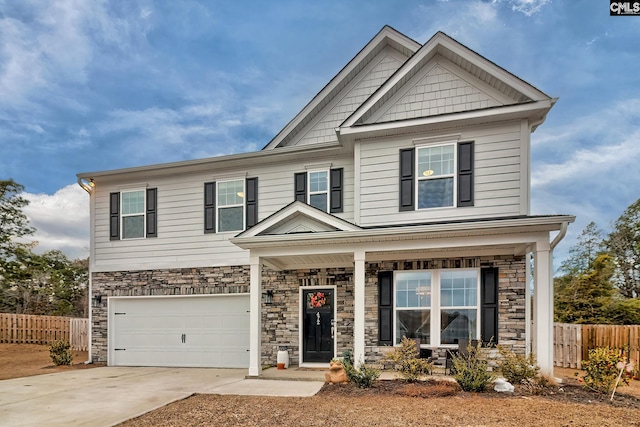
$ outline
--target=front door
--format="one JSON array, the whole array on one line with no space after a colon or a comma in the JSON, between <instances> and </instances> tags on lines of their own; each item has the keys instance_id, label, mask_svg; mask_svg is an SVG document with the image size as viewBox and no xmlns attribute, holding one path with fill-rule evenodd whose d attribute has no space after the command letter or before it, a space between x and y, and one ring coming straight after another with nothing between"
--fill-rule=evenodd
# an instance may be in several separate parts
<instances>
[{"instance_id":1,"label":"front door","mask_svg":"<svg viewBox=\"0 0 640 427\"><path fill-rule=\"evenodd\" d=\"M334 306L335 302L334 289L329 288L327 289L303 289L302 293L303 317L303 340L302 361L306 363L328 363L334 356Z\"/></svg>"}]
</instances>

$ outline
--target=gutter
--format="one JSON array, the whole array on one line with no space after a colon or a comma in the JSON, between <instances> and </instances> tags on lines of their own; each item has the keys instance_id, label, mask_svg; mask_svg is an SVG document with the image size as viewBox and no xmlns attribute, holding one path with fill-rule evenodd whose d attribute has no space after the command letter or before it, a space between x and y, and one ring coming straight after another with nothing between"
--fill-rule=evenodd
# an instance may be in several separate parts
<instances>
[{"instance_id":1,"label":"gutter","mask_svg":"<svg viewBox=\"0 0 640 427\"><path fill-rule=\"evenodd\" d=\"M91 194L93 189L95 186L93 179L88 180L88 182L85 178L79 177L78 176L77 182L79 186L89 194Z\"/></svg>"},{"instance_id":2,"label":"gutter","mask_svg":"<svg viewBox=\"0 0 640 427\"><path fill-rule=\"evenodd\" d=\"M550 244L550 249L553 250L557 245L565 236L567 232L568 226L568 222L564 220L561 224L561 227L559 232Z\"/></svg>"}]
</instances>

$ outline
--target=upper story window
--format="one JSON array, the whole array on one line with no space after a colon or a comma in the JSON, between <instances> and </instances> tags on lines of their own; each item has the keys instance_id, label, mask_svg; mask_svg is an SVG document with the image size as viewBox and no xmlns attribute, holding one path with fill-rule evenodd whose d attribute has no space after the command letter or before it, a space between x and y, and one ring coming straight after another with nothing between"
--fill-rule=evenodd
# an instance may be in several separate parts
<instances>
[{"instance_id":1,"label":"upper story window","mask_svg":"<svg viewBox=\"0 0 640 427\"><path fill-rule=\"evenodd\" d=\"M239 231L244 229L244 211L245 197L244 180L219 182L217 192L218 222L217 226L218 232L235 231Z\"/></svg>"},{"instance_id":2,"label":"upper story window","mask_svg":"<svg viewBox=\"0 0 640 427\"><path fill-rule=\"evenodd\" d=\"M417 209L424 209L474 206L474 142L460 142L425 146L400 150L399 165L399 211L413 211Z\"/></svg>"},{"instance_id":3,"label":"upper story window","mask_svg":"<svg viewBox=\"0 0 640 427\"><path fill-rule=\"evenodd\" d=\"M157 188L146 188L148 189L130 190L110 193L109 205L110 209L109 215L110 219L109 226L110 240L132 239L158 236L157 229Z\"/></svg>"},{"instance_id":4,"label":"upper story window","mask_svg":"<svg viewBox=\"0 0 640 427\"><path fill-rule=\"evenodd\" d=\"M308 173L309 190L308 193L308 204L328 213L328 171L315 171Z\"/></svg>"},{"instance_id":5,"label":"upper story window","mask_svg":"<svg viewBox=\"0 0 640 427\"><path fill-rule=\"evenodd\" d=\"M254 225L258 222L258 177L243 179L204 183L204 233L241 231Z\"/></svg>"},{"instance_id":6,"label":"upper story window","mask_svg":"<svg viewBox=\"0 0 640 427\"><path fill-rule=\"evenodd\" d=\"M417 176L417 184L416 188L417 194L417 205L418 209L445 207L454 206L455 194L454 182L455 176L455 157L454 144L417 148L416 164Z\"/></svg>"},{"instance_id":7,"label":"upper story window","mask_svg":"<svg viewBox=\"0 0 640 427\"><path fill-rule=\"evenodd\" d=\"M121 193L122 221L122 239L136 238L140 238L144 237L145 225L145 197L144 190L124 192Z\"/></svg>"},{"instance_id":8,"label":"upper story window","mask_svg":"<svg viewBox=\"0 0 640 427\"><path fill-rule=\"evenodd\" d=\"M339 213L343 212L343 194L344 168L333 168L328 170L314 170L294 174L294 200L306 203L319 209L325 212L334 213Z\"/></svg>"}]
</instances>

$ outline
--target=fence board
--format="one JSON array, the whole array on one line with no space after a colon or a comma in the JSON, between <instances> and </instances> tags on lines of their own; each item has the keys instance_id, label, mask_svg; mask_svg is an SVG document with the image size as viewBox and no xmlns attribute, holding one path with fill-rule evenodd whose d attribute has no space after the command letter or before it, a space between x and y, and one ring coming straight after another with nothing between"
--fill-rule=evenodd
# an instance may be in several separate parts
<instances>
[{"instance_id":1,"label":"fence board","mask_svg":"<svg viewBox=\"0 0 640 427\"><path fill-rule=\"evenodd\" d=\"M18 314L0 313L0 343L35 344L49 344L57 340L65 340L69 342L73 350L86 351L88 348L88 331L89 323L88 319L79 319L57 316L43 316Z\"/></svg>"},{"instance_id":2,"label":"fence board","mask_svg":"<svg viewBox=\"0 0 640 427\"><path fill-rule=\"evenodd\" d=\"M561 367L581 368L581 360L588 360L588 351L594 348L607 346L613 348L624 350L625 358L634 362L635 366L640 366L640 325L585 325L563 324L555 323L554 328L554 365Z\"/></svg>"}]
</instances>

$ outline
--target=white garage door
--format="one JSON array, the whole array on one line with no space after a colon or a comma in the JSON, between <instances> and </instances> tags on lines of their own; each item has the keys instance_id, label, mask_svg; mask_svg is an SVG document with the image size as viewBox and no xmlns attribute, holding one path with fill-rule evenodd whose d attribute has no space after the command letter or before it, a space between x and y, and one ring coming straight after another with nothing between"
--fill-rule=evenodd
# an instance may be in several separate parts
<instances>
[{"instance_id":1,"label":"white garage door","mask_svg":"<svg viewBox=\"0 0 640 427\"><path fill-rule=\"evenodd\" d=\"M246 368L249 364L249 294L235 295L181 297L149 297L109 298L109 364L116 366L162 366Z\"/></svg>"}]
</instances>

